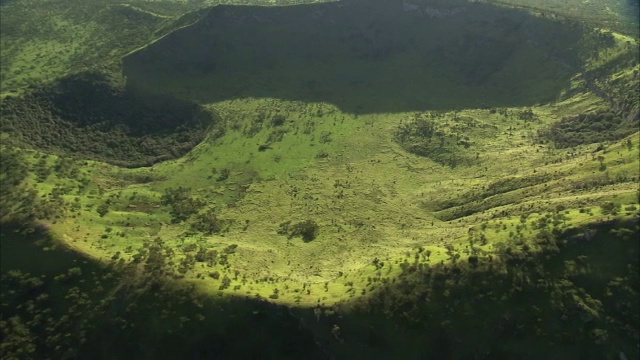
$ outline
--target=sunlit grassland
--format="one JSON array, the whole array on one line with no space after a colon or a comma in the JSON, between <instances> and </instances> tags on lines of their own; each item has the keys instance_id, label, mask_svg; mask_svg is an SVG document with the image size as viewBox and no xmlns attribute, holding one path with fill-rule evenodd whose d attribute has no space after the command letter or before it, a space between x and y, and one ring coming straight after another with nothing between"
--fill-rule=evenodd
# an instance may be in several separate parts
<instances>
[{"instance_id":1,"label":"sunlit grassland","mask_svg":"<svg viewBox=\"0 0 640 360\"><path fill-rule=\"evenodd\" d=\"M394 9L392 1L354 0L344 12L318 5L276 9L257 6L205 8L214 4L287 5L298 0L60 0L3 0L0 11L0 143L0 211L2 259L1 352L17 358L178 358L182 357L390 359L439 358L635 358L638 354L638 222L640 218L640 135L637 122L638 42L618 22L620 11L608 1L508 0L496 9L454 0L427 0L415 14L414 0ZM412 21L434 25L414 32ZM532 14L510 8L515 4L532 10ZM300 224L314 225L312 236ZM319 25L310 24L330 9Z\"/></svg>"},{"instance_id":2,"label":"sunlit grassland","mask_svg":"<svg viewBox=\"0 0 640 360\"><path fill-rule=\"evenodd\" d=\"M96 67L112 66L119 61L119 57L151 40L156 31L192 9L185 5L180 12L172 11L165 6L158 5L158 9L144 9L146 2L140 2L139 7L107 0L52 2L36 0L27 1L10 1L2 6L1 42L2 54L2 74L1 83L2 95L19 92L29 85L33 86L50 82L65 75Z\"/></svg>"},{"instance_id":3,"label":"sunlit grassland","mask_svg":"<svg viewBox=\"0 0 640 360\"><path fill-rule=\"evenodd\" d=\"M328 304L375 289L376 274L391 279L405 260L435 264L452 260L446 249L452 245L463 262L470 254L469 230L481 228L488 241L484 245L474 244L477 250L490 252L513 242L516 235L526 242L536 232L532 224L549 213L562 213L562 226L567 227L605 220L613 215L601 213L600 206L608 200L623 206L617 216L635 216L636 211L624 209L638 203L638 135L630 136L631 148L624 140L597 150L595 144L560 150L537 142L536 130L579 108L598 107L598 101L583 96L560 103L533 108L536 120L524 121L483 110L468 110L445 114L441 121L451 128L472 120L485 126L460 131L473 140L471 150L478 155L472 165L450 168L403 151L392 139L396 125L411 114L379 114L354 116L342 113L329 104L306 104L269 99L244 99L211 104L229 122L225 137L204 142L184 158L139 170L126 170L95 164L87 168L98 187L81 196L82 211L51 226L66 244L103 261L118 253L127 260L141 248L143 239L161 238L175 250L174 267L187 255L189 243L222 252L230 245L239 245L225 266L210 267L200 262L180 276L199 285L205 291L216 293L225 274L231 279L231 286L223 293L262 297L285 303ZM229 221L229 231L210 237L190 230L187 224L174 224L159 200L165 188L190 186L193 195L215 209L219 217ZM489 205L472 214L443 222L433 210L434 204L464 196L504 177L524 178L548 173L550 180L491 196L482 201ZM258 149L275 129L266 125L250 138L242 131L251 126L254 112L267 106L287 114L287 133L263 152ZM280 223L290 220L299 221L312 218L321 226L318 238L308 243L276 234ZM622 180L590 188L575 189L576 183L605 178ZM122 180L139 172L152 177L151 183L136 184ZM111 197L111 210L102 218L94 209ZM230 170L228 178L216 181L222 168ZM306 133L301 129L309 121L314 121L314 128ZM330 133L330 141L318 142L323 133ZM52 188L48 181L39 186L42 192ZM372 263L377 258L385 265L378 270ZM431 252L428 258L417 251L420 247ZM329 155L318 159L320 150ZM218 271L218 280L208 275ZM514 113L522 109L507 109Z\"/></svg>"},{"instance_id":4,"label":"sunlit grassland","mask_svg":"<svg viewBox=\"0 0 640 360\"><path fill-rule=\"evenodd\" d=\"M74 161L79 170L78 176L60 176L55 172L41 180L35 175L29 180L43 199L64 199L63 213L51 216L47 222L62 244L105 262L131 261L144 249L145 241L161 240L174 252L167 260L178 278L197 284L206 293L262 297L286 304L330 304L370 292L393 279L406 263L436 264L467 260L473 253L487 254L519 242L534 248L535 223L550 215L564 228L620 217L638 216L638 134L604 146L594 144L559 150L539 139L539 131L565 117L607 108L604 101L580 87L583 80L577 75L558 97L574 95L553 104L534 104L530 107L432 112L443 133L466 140L465 163L452 167L406 152L393 138L399 124L415 117L417 112L355 114L328 102L305 102L257 96L210 101L217 78L195 74L178 86L179 75L154 78L151 86L179 96L197 99L223 119L224 137L210 136L182 158L139 169L124 169L92 161ZM46 81L81 67L118 63L120 57L157 39L180 11L134 5L113 5L98 11L96 20L79 23L55 15L46 23L48 31L23 38L3 34L3 93L17 91L28 81ZM225 222L225 230L213 236L192 230L189 223L173 223L167 206L160 204L165 190L184 186ZM509 81L514 89L527 87L530 96L540 97L555 86L551 67L542 65L543 55L516 52L494 80L517 79L546 74L550 83ZM499 97L500 92L479 93L479 88L457 86L435 75L431 94L420 93L420 76L405 85L416 98L406 98L407 108L429 97L442 108L455 108L456 96L478 99ZM585 65L587 70L606 66L638 45L631 38L616 34L615 43ZM308 242L278 234L281 222L316 220L321 231L315 240ZM353 94L349 102L368 108L395 108L397 104L373 91ZM245 79L265 93L281 84L269 83L268 70L263 77L252 74L222 78L241 91ZM182 266L200 247L226 254L226 263L210 266L201 260ZM292 66L288 73L294 78L336 76L327 68L311 69ZM127 40L119 44L117 37L101 37L119 21L129 18L131 27L122 27ZM367 75L353 64L343 69L354 82ZM414 60L398 57L389 64L398 68L409 68ZM615 215L601 211L606 201L622 206ZM493 192L504 178L518 185ZM36 169L41 154L32 150L29 160ZM55 167L58 156L50 155L43 167ZM518 114L531 109L534 117L522 119ZM3 6L3 12L19 6L18 2ZM223 290L219 290L226 276L231 283ZM486 241L479 241L474 234L484 234ZM102 215L98 210L108 202L107 210Z\"/></svg>"},{"instance_id":5,"label":"sunlit grassland","mask_svg":"<svg viewBox=\"0 0 640 360\"><path fill-rule=\"evenodd\" d=\"M490 3L495 3L528 8L543 12L561 16L576 17L588 22L597 26L606 26L614 29L618 31L624 31L637 36L638 32L637 26L638 20L637 7L634 8L629 2L617 0L593 1L585 1L577 0L573 1L551 0L483 0Z\"/></svg>"}]
</instances>

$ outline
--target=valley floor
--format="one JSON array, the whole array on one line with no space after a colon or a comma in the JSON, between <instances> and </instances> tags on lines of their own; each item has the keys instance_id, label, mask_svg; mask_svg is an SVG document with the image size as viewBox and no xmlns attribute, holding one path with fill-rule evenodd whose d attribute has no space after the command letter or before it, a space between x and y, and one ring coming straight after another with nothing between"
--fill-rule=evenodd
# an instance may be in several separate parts
<instances>
[{"instance_id":1,"label":"valley floor","mask_svg":"<svg viewBox=\"0 0 640 360\"><path fill-rule=\"evenodd\" d=\"M195 283L206 292L258 296L284 303L308 304L330 304L375 289L369 278L379 272L393 278L406 260L434 264L491 252L515 241L528 241L536 232L534 225L550 214L559 214L564 228L606 220L613 215L602 207L613 202L618 216L636 216L638 200L638 135L607 145L588 145L559 150L540 142L538 131L559 118L602 106L599 99L584 95L557 104L535 107L531 118L521 120L517 115L528 109L470 110L425 115L437 116L443 130L468 141L469 159L459 166L444 165L406 152L393 140L397 125L412 118L417 114L348 115L327 104L306 104L265 99L236 100L210 105L222 116L228 129L223 137L203 142L184 158L130 171L94 162L81 168L93 185L81 192L62 195L67 204L77 204L63 219L49 224L64 244L105 262L134 259L155 238L173 250L167 260L179 276ZM200 202L199 213L212 210L222 229L210 235L194 229L192 222L172 219L170 206L162 204L163 193L183 186L189 188L188 196ZM310 242L280 233L284 222L297 223L312 219L318 226L318 236ZM74 180L52 177L41 186L62 187ZM279 115L287 119L281 126L270 125L269 119ZM246 133L261 118L266 119L252 135ZM103 215L96 210L101 206L107 211ZM277 142L268 140L279 133ZM430 256L419 255L426 249Z\"/></svg>"}]
</instances>

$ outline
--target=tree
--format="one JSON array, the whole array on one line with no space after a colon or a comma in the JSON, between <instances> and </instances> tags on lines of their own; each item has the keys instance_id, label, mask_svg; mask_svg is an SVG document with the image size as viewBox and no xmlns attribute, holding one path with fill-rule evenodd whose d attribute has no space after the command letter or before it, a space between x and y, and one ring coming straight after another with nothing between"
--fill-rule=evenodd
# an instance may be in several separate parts
<instances>
[{"instance_id":1,"label":"tree","mask_svg":"<svg viewBox=\"0 0 640 360\"><path fill-rule=\"evenodd\" d=\"M304 221L291 225L291 221L282 222L277 232L280 235L284 235L291 239L295 237L301 237L305 242L309 242L315 239L319 232L319 227L314 220L304 220Z\"/></svg>"},{"instance_id":2,"label":"tree","mask_svg":"<svg viewBox=\"0 0 640 360\"><path fill-rule=\"evenodd\" d=\"M104 217L108 212L109 211L109 207L107 203L106 202L99 205L96 210L100 217Z\"/></svg>"},{"instance_id":3,"label":"tree","mask_svg":"<svg viewBox=\"0 0 640 360\"><path fill-rule=\"evenodd\" d=\"M224 221L217 217L214 209L210 209L196 216L192 224L192 228L198 231L209 234L220 233L223 229Z\"/></svg>"},{"instance_id":4,"label":"tree","mask_svg":"<svg viewBox=\"0 0 640 360\"><path fill-rule=\"evenodd\" d=\"M300 236L305 242L309 242L315 239L319 232L319 227L315 221L311 220L305 220L294 225L290 233L290 237Z\"/></svg>"},{"instance_id":5,"label":"tree","mask_svg":"<svg viewBox=\"0 0 640 360\"><path fill-rule=\"evenodd\" d=\"M477 256L473 255L471 255L470 257L469 255L468 261L471 266L475 268L476 266L477 268L478 262L479 260Z\"/></svg>"},{"instance_id":6,"label":"tree","mask_svg":"<svg viewBox=\"0 0 640 360\"><path fill-rule=\"evenodd\" d=\"M172 217L172 222L176 223L187 220L192 215L197 213L203 205L203 202L190 196L191 189L187 188L179 187L177 188L171 188L167 189L161 198L161 203L164 205L170 206L170 213Z\"/></svg>"},{"instance_id":7,"label":"tree","mask_svg":"<svg viewBox=\"0 0 640 360\"><path fill-rule=\"evenodd\" d=\"M226 275L225 275L222 280L222 282L220 286L219 285L219 290L223 290L228 288L231 284L231 279Z\"/></svg>"}]
</instances>

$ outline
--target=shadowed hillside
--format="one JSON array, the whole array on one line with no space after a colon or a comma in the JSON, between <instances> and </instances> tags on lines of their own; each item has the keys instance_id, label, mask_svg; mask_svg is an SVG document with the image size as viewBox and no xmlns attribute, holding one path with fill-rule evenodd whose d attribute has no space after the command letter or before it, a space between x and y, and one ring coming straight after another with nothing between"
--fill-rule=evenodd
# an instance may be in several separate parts
<instances>
[{"instance_id":1,"label":"shadowed hillside","mask_svg":"<svg viewBox=\"0 0 640 360\"><path fill-rule=\"evenodd\" d=\"M379 275L372 279L377 288L367 296L333 306L289 307L273 304L259 298L207 298L187 287L176 287L167 274L168 247L160 240L149 241L135 263L106 266L56 247L40 227L29 235L14 226L3 227L2 278L3 302L0 308L6 321L0 321L0 337L3 341L2 354L10 358L66 357L80 359L254 359L482 359L517 359L570 358L591 359L637 358L638 319L638 262L637 221L615 221L584 228L575 228L562 232L542 226L535 238L542 253L531 252L523 246L513 245L492 256L481 255L444 265L404 260L401 274L392 281ZM38 261L22 262L26 255Z\"/></svg>"},{"instance_id":2,"label":"shadowed hillside","mask_svg":"<svg viewBox=\"0 0 640 360\"><path fill-rule=\"evenodd\" d=\"M1 102L0 109L2 131L12 134L11 142L56 152L72 153L82 157L100 160L127 167L148 166L157 162L181 156L192 148L205 137L207 128L217 123L216 116L190 101L175 99L169 96L134 92L124 89L120 80L100 72L87 72L66 77L49 86L38 89L19 97L7 97Z\"/></svg>"},{"instance_id":3,"label":"shadowed hillside","mask_svg":"<svg viewBox=\"0 0 640 360\"><path fill-rule=\"evenodd\" d=\"M347 0L313 5L277 6L317 0L24 0L2 1L0 107L0 359L614 359L640 359L640 216L639 59L637 38L619 33L617 6L628 0L422 0Z\"/></svg>"},{"instance_id":4,"label":"shadowed hillside","mask_svg":"<svg viewBox=\"0 0 640 360\"><path fill-rule=\"evenodd\" d=\"M522 11L460 1L446 2L406 2L377 0L372 2L353 1L284 7L242 7L216 6L196 24L173 33L124 59L124 72L130 86L172 93L206 103L236 98L265 97L312 102L329 102L350 113L380 113L442 108L464 108L486 106L523 106L555 100L569 84L570 79L581 67L580 43L584 33L581 27L533 16Z\"/></svg>"}]
</instances>

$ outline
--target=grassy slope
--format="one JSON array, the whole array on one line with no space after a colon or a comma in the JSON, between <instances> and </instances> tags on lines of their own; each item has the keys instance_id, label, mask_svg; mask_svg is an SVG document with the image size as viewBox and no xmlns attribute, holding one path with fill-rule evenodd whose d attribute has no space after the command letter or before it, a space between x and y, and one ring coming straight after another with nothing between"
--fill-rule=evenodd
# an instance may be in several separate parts
<instances>
[{"instance_id":1,"label":"grassy slope","mask_svg":"<svg viewBox=\"0 0 640 360\"><path fill-rule=\"evenodd\" d=\"M423 109L455 109L488 106L524 106L553 100L567 84L574 69L580 65L577 54L582 46L582 29L563 25L544 19L531 17L526 12L453 2L445 7L454 13L444 18L431 17L404 10L393 2L374 2L363 4L352 1L342 7L332 4L278 8L270 7L214 8L197 24L167 37L123 59L123 71L132 87L164 92L206 103L246 97L269 97L306 102L328 102L351 114L401 112Z\"/></svg>"},{"instance_id":2,"label":"grassy slope","mask_svg":"<svg viewBox=\"0 0 640 360\"><path fill-rule=\"evenodd\" d=\"M278 288L278 298L269 300L285 304L326 305L386 288L379 282L368 280L377 276L372 261L377 257L386 264L379 271L385 281L394 282L404 262L435 265L458 253L464 261L474 248L491 252L525 242L535 250L537 245L530 239L534 224L552 212L566 215L561 228L601 222L615 215L603 214L600 206L608 200L623 205L618 217L637 217L638 195L638 134L631 136L631 150L625 141L559 150L536 141L537 131L561 118L607 107L602 100L590 94L578 93L563 102L531 108L538 117L532 122L476 109L446 114L441 120L446 130L470 137L470 154L479 156L471 166L452 169L407 153L392 140L396 124L414 116L408 113L360 115L345 114L331 104L248 98L208 104L227 120L227 133L223 138L204 142L184 158L141 169L123 169L91 161L74 161L79 175L55 171L43 181L29 180L45 201L60 193L66 204L64 214L50 214L47 222L62 244L107 263L118 253L127 260L138 252L144 241L160 236L176 254L168 259L178 264L185 256L187 244L200 244L221 251L231 244L239 244L236 253L229 256L229 265L210 268L199 262L182 277L215 295L225 274L233 280L224 293L268 298ZM424 336L439 339L437 332L398 333L397 324L371 314L344 313L344 319L322 312L312 314L307 306L293 311L305 320L306 327L330 345L333 351L348 358L369 354L373 358L393 357L400 347L407 350L405 358L423 355ZM226 234L213 236L189 235L185 224L171 224L168 209L159 204L163 189L190 185L194 194L216 208L220 217L234 221ZM309 243L275 234L281 221L313 218L321 225L319 238ZM251 138L244 133L263 112L271 117L279 112L286 116L288 133L264 152L257 151L275 129L266 124ZM453 331L465 340L476 339L472 348L483 348L485 338L465 333L477 323L476 316L446 315L447 305L441 317L469 327ZM63 74L71 68L65 61L57 68L37 63L24 79L44 79ZM607 268L602 273L623 274L612 262L596 256L604 251L588 247L590 264ZM472 215L457 217L460 204L442 209L443 203L458 204L481 197ZM523 186L507 192L489 192L506 179L522 180ZM107 215L101 218L95 209L109 198L113 202ZM381 330L376 346L368 346L370 327ZM16 42L14 53L36 54L26 45ZM338 323L349 347L341 344L332 329ZM486 309L489 318L506 308L491 303ZM208 323L223 327L219 334L228 334L217 312ZM27 157L35 170L41 154L30 150ZM140 45L114 50L113 60ZM232 170L227 180L215 181L223 168ZM54 169L58 156L48 156L45 167ZM470 233L486 235L488 242L471 240ZM149 314L142 323L160 334L162 327L148 324ZM524 339L520 351L540 342ZM19 89L24 80L15 80L9 90ZM216 281L207 275L214 270L222 274ZM323 133L330 133L331 142L320 142ZM549 353L536 345L531 347L543 356ZM569 357L579 353L567 347L564 354ZM276 347L268 336L262 345ZM615 57L615 49L598 61ZM427 259L418 247L433 252ZM532 296L532 305L547 298ZM49 51L38 41L37 51ZM193 333L194 340L203 335L199 329ZM628 38L619 37L620 50ZM456 247L452 254L447 254L447 245ZM224 324L238 323L238 319L224 320ZM524 109L507 109L512 115ZM462 346L455 354L465 357ZM3 60L6 39L3 28ZM272 349L275 359L283 354ZM101 335L95 344L105 344ZM577 77L573 89L580 89ZM315 157L325 151L327 158ZM444 215L455 219L443 222ZM584 248L570 250L582 254ZM7 79L18 79L13 72ZM520 214L528 215L524 224ZM448 304L446 299L433 304ZM614 347L621 345L613 338Z\"/></svg>"},{"instance_id":3,"label":"grassy slope","mask_svg":"<svg viewBox=\"0 0 640 360\"><path fill-rule=\"evenodd\" d=\"M219 4L243 4L247 2L238 0L224 1L157 1L134 0L124 2L116 0L66 0L62 3L42 0L8 1L2 3L2 20L0 24L1 69L0 96L22 91L25 86L34 86L74 72L106 66L117 66L122 56L176 29L194 21L197 15L181 17L204 7ZM264 1L264 5L286 4L290 1Z\"/></svg>"},{"instance_id":4,"label":"grassy slope","mask_svg":"<svg viewBox=\"0 0 640 360\"><path fill-rule=\"evenodd\" d=\"M611 200L623 204L637 203L638 155L637 135L631 138L634 145L631 151L619 142L595 153L595 145L559 151L537 143L534 136L539 128L565 116L603 107L601 100L587 94L581 94L560 103L532 108L538 120L527 122L482 110L468 110L447 114L442 120L448 128L469 137L473 145L470 150L479 155L472 166L451 169L406 153L391 139L396 123L409 118L411 114L379 114L355 116L341 112L330 104L308 104L272 99L229 100L211 104L228 122L228 135L212 142L204 142L183 159L159 164L150 169L126 170L92 162L79 166L89 181L89 186L77 194L63 195L66 201L73 204L78 196L82 209L52 223L52 227L64 242L78 250L106 261L119 251L126 257L135 253L140 246L140 239L160 236L176 248L176 263L184 257L183 246L193 243L220 250L231 244L240 245L229 266L210 269L200 262L183 276L216 293L220 281L206 276L215 269L235 279L229 292L267 297L278 287L280 302L309 304L335 302L363 290L368 277L375 271L371 263L376 256L385 262L384 272L394 275L399 269L396 263L417 247L422 246L432 251L430 262L446 261L445 245L454 244L464 257L469 228L487 223L490 227L500 223L515 228L521 213L533 213L532 219L563 204L569 218L567 225L604 219L597 208L604 200ZM229 232L221 236L188 235L186 225L171 225L167 210L158 203L164 189L181 185L191 186L197 196L216 208L220 217L233 221ZM479 189L505 176L526 177L535 174L552 174L553 180L487 198L488 208L469 216L442 222L432 206L462 196L471 189ZM258 146L265 143L273 129L265 125L253 138L242 133L260 113L274 114L278 112L286 115L288 131L282 140L271 145L272 149L260 153ZM287 220L302 220L313 217L321 226L320 236L310 244L276 235L278 224ZM36 187L43 197L57 186L78 186L78 179L60 179L54 175ZM612 184L581 191L572 188L574 182L604 177L614 179ZM508 239L508 231L488 232L487 250ZM115 204L105 217L100 217L94 208L110 197ZM216 182L216 172L224 168L232 170L228 180ZM28 46L15 46L16 60L32 52ZM132 180L139 173L152 176L151 183L136 183ZM603 155L607 170L599 171L598 155ZM33 71L28 76L45 77L57 74ZM331 142L319 142L323 132L330 133ZM591 209L592 217L577 211L581 208ZM304 130L309 121L315 124L307 135ZM315 156L325 151L329 157L320 159ZM10 72L8 78L19 79L18 73ZM64 31L83 32L64 27ZM470 121L480 126L469 127Z\"/></svg>"},{"instance_id":5,"label":"grassy slope","mask_svg":"<svg viewBox=\"0 0 640 360\"><path fill-rule=\"evenodd\" d=\"M177 261L183 256L181 248L190 243L220 250L231 244L239 244L237 253L230 257L230 266L211 268L199 263L185 275L215 293L220 282L206 276L214 270L235 278L236 269L240 276L232 285L238 294L269 296L278 287L281 302L331 303L351 294L349 282L359 291L365 288L366 279L375 272L371 263L376 256L389 265L382 270L393 274L398 268L394 263L419 246L432 250L431 263L447 259L445 245L454 244L465 257L469 229L486 223L493 230L500 224L506 225L507 231L487 231L488 243L482 249L491 250L496 244L509 240L508 232L519 223L519 214L530 214L530 222L562 205L568 217L567 226L606 219L598 210L603 201L613 201L624 205L637 204L638 154L637 136L632 136L633 150L621 142L610 145L606 150L595 151L595 145L566 150L554 150L532 141L537 129L579 108L600 106L598 99L586 96L559 104L534 108L540 119L530 124L480 110L463 111L457 115L461 119L472 118L490 130L474 129L463 132L474 140L472 150L480 154L474 166L451 169L403 152L392 140L393 126L407 114L361 116L357 118L339 112L328 105L287 103L276 100L239 100L214 105L223 114L241 113L246 123L257 108L276 103L281 111L297 110L298 115L289 115L295 125L312 119L317 125L311 134L293 130L264 153L256 150L272 130L265 128L251 139L232 129L225 137L210 143L203 143L184 159L160 164L146 170L122 170L101 165L90 170L104 198L121 193L116 208L101 219L94 209L82 211L78 218L70 218L52 226L68 244L94 256L106 259L118 251L131 254L140 246L140 238L161 237L176 248ZM215 206L219 217L234 221L229 232L221 236L186 235L187 226L171 224L166 208L159 206L159 198L164 188L188 185L198 197ZM487 198L489 209L450 221L441 221L428 210L430 205L462 195L470 189L481 188L505 176L526 177L551 173L551 180ZM278 224L287 220L298 220L315 219L321 227L319 238L309 243L277 235ZM122 183L123 173L150 173L162 180L143 185ZM575 189L575 184L607 177L614 183L583 190ZM231 169L229 180L217 182L213 169ZM316 140L323 131L331 132L332 142L322 144ZM82 196L83 206L104 201ZM316 160L315 156L320 150L329 153L328 159ZM106 239L96 239L107 227L113 228ZM605 171L599 171L598 155L604 156ZM311 294L307 295L301 289L304 283L310 284ZM300 114L314 114L320 108L326 114L321 117ZM141 200L127 200L135 191ZM578 209L589 209L593 215L586 215ZM451 125L462 122L447 118ZM329 292L323 287L329 281ZM488 130L491 136L481 136Z\"/></svg>"},{"instance_id":6,"label":"grassy slope","mask_svg":"<svg viewBox=\"0 0 640 360\"><path fill-rule=\"evenodd\" d=\"M141 46L173 29L179 17L190 11L196 10L198 6L186 3L178 4L162 2L131 1L124 3L112 0L100 0L55 2L36 0L9 1L2 5L2 15L0 44L2 48L1 65L2 75L0 85L2 96L22 91L25 86L35 86L78 71L117 64L123 55Z\"/></svg>"},{"instance_id":7,"label":"grassy slope","mask_svg":"<svg viewBox=\"0 0 640 360\"><path fill-rule=\"evenodd\" d=\"M2 15L0 45L2 49L1 62L0 95L18 92L26 86L50 81L65 74L87 68L118 63L121 56L184 24L176 19L188 12L217 4L285 5L295 3L312 3L316 1L260 0L238 0L220 1L216 0L168 1L129 1L101 0L53 2L40 0L8 1L2 3ZM600 2L590 2L587 13L582 1L574 0L551 4L547 2L522 4L519 0L511 0L504 3L520 6L526 5L574 17L578 13L601 26L617 29L618 25L625 24L624 16L627 9Z\"/></svg>"},{"instance_id":8,"label":"grassy slope","mask_svg":"<svg viewBox=\"0 0 640 360\"><path fill-rule=\"evenodd\" d=\"M604 27L627 33L631 35L638 36L638 10L637 5L632 6L629 1L618 1L614 0L602 1L573 1L551 0L486 0L486 2L493 3L504 4L512 6L523 7L548 14L552 14L571 18L578 17L589 23L599 27Z\"/></svg>"}]
</instances>

